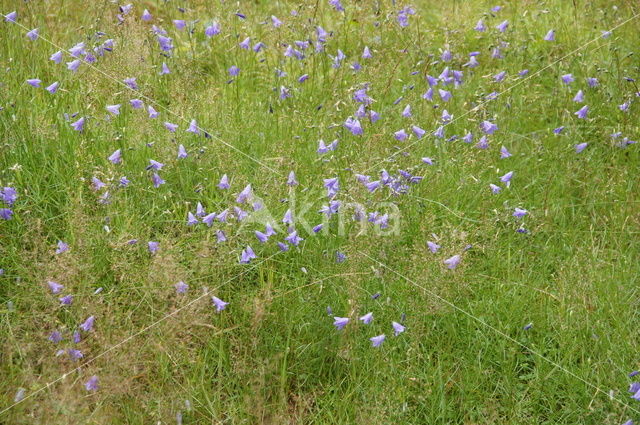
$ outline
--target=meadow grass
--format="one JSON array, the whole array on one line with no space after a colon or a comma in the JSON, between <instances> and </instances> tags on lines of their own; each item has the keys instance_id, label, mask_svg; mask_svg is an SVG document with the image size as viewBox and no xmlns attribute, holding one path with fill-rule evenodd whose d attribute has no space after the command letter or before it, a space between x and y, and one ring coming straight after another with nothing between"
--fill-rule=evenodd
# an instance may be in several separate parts
<instances>
[{"instance_id":1,"label":"meadow grass","mask_svg":"<svg viewBox=\"0 0 640 425\"><path fill-rule=\"evenodd\" d=\"M640 419L640 402L630 398L628 373L640 367L636 351L640 242L638 145L618 146L623 137L638 138L637 86L638 68L639 19L631 20L603 39L600 32L617 26L640 11L632 1L504 1L499 12L490 12L496 4L475 0L393 2L343 0L344 13L324 1L274 2L135 1L133 10L118 23L118 4L110 1L0 2L2 15L17 9L19 21L0 25L0 130L0 186L18 190L12 220L0 220L0 334L2 341L0 424L290 423L311 424L613 424ZM350 221L350 211L329 220L317 235L298 229L305 241L280 254L272 241L262 247L253 235L264 223L222 224L229 240L221 245L207 225L186 226L186 217L200 201L209 212L235 206L235 196L249 183L277 223L291 205L310 206L310 226L324 221L318 209L327 202L322 179L338 176L340 201L361 203L367 211L396 212L387 231ZM51 53L83 41L90 47L112 38L115 47L93 65L82 63L77 73L49 60ZM395 175L400 168L425 178L400 196L382 188L370 194L353 175L370 174L375 181L383 168ZM449 102L423 100L427 74L437 77L446 66L464 72L463 83L455 89ZM342 124L358 107L352 96L365 85L381 120L373 125L363 118L364 136L354 135ZM444 108L455 118L445 129L446 137L474 132L474 144L434 138ZM162 26L173 39L174 51L163 57L150 25ZM475 148L484 119L499 125L486 150ZM286 44L312 39L303 61L283 56ZM69 336L91 314L96 317L95 329L74 345ZM415 124L428 131L422 139L395 140L392 133ZM166 164L159 173L167 183L154 189L146 169L151 158ZM74 301L62 307L45 282L61 282ZM24 83L29 78L62 82L56 95ZM137 97L161 113L154 121L128 104ZM321 53L314 53L317 25L331 32ZM511 186L494 195L488 187L513 170ZM238 264L239 252L249 243L259 256L249 264ZM261 53L237 47L244 37L267 44ZM318 156L318 140L340 140L337 150ZM398 25L398 12L409 5L415 10L406 28ZM222 33L208 39L203 28L213 19L221 23ZM352 318L345 330L335 330L328 306L336 316ZM85 357L75 362L56 351L75 346ZM224 311L216 312L206 291L230 303ZM184 132L192 118L211 138ZM98 391L88 393L83 384L94 374L101 380ZM463 68L471 51L479 51L479 68ZM195 32L175 30L172 19L186 19ZM458 253L463 261L450 271L442 261ZM64 331L65 340L57 345L46 339L55 330ZM74 131L69 122L88 116L84 131ZM120 82L135 76L140 89L134 93ZM224 173L232 179L227 192L215 187ZM106 105L122 104L120 115L107 118ZM331 65L338 48L348 57L338 68ZM372 347L369 338L383 333L388 337L380 347ZM120 148L124 162L114 165L106 158ZM394 338L390 322L402 322L406 331ZM358 323L358 317L371 311L376 319L369 325ZM69 252L54 254L58 239L70 244ZM573 115L585 103L590 106L588 120ZM31 42L24 33L38 26L41 38ZM108 184L108 189L93 190L92 176ZM286 186L287 175L294 170L300 185ZM164 120L181 125L175 134L163 128ZM190 285L186 294L175 294L178 280ZM147 251L148 240L161 243L155 256ZM511 215L517 206L529 212L520 221ZM484 33L472 30L481 17L489 28ZM145 7L154 16L150 24L139 19ZM447 65L439 58L447 47L454 55ZM557 30L554 43L542 40L549 29ZM586 93L584 103L571 101L580 88ZM494 47L502 46L503 60L490 57ZM291 98L279 99L281 85L291 90ZM442 246L436 254L427 250L427 240ZM508 30L500 34L494 26L508 19ZM576 80L568 86L559 79L569 72ZM365 45L372 49L372 59L360 59ZM279 29L271 25L272 14L284 21ZM227 74L231 65L241 68L237 78ZM27 398L13 406L19 387ZM127 187L117 187L122 175L132 180ZM190 155L176 159L179 143ZM587 77L597 77L598 87L587 86ZM585 142L588 148L577 154L574 145ZM630 99L631 107L623 112L617 106ZM336 262L336 250L347 255L344 262ZM421 164L421 157L432 157L435 165ZM158 75L164 61L172 73ZM501 145L513 155L501 160ZM492 77L507 70L503 83ZM411 104L412 118L400 115ZM516 232L522 222L529 233ZM108 203L99 200L109 190Z\"/></svg>"}]
</instances>

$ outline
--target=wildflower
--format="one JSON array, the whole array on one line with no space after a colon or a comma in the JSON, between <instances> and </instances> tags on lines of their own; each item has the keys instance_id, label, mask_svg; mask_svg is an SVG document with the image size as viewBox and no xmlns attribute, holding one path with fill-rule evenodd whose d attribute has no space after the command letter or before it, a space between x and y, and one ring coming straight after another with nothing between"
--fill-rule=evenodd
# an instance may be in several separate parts
<instances>
[{"instance_id":1,"label":"wildflower","mask_svg":"<svg viewBox=\"0 0 640 425\"><path fill-rule=\"evenodd\" d=\"M579 90L576 94L573 99L573 101L579 103L583 102L584 98L584 94L582 90Z\"/></svg>"},{"instance_id":2,"label":"wildflower","mask_svg":"<svg viewBox=\"0 0 640 425\"><path fill-rule=\"evenodd\" d=\"M69 49L69 53L70 53L72 57L77 58L85 54L85 44L84 42L80 42L75 45Z\"/></svg>"},{"instance_id":3,"label":"wildflower","mask_svg":"<svg viewBox=\"0 0 640 425\"><path fill-rule=\"evenodd\" d=\"M49 59L54 62L54 63L59 64L62 62L63 56L63 52L61 51L57 51L51 55Z\"/></svg>"},{"instance_id":4,"label":"wildflower","mask_svg":"<svg viewBox=\"0 0 640 425\"><path fill-rule=\"evenodd\" d=\"M41 81L40 79L27 79L26 82L33 87L38 88L40 87Z\"/></svg>"},{"instance_id":5,"label":"wildflower","mask_svg":"<svg viewBox=\"0 0 640 425\"><path fill-rule=\"evenodd\" d=\"M97 191L107 186L106 185L106 184L101 181L101 180L94 176L91 180L92 180L92 183L93 189Z\"/></svg>"},{"instance_id":6,"label":"wildflower","mask_svg":"<svg viewBox=\"0 0 640 425\"><path fill-rule=\"evenodd\" d=\"M208 227L211 227L213 223L213 220L216 218L217 214L215 213L211 213L203 217L202 222L206 224L207 224Z\"/></svg>"},{"instance_id":7,"label":"wildflower","mask_svg":"<svg viewBox=\"0 0 640 425\"><path fill-rule=\"evenodd\" d=\"M510 182L513 176L514 172L512 171L511 171L500 177L500 181L504 183L508 187L510 186Z\"/></svg>"},{"instance_id":8,"label":"wildflower","mask_svg":"<svg viewBox=\"0 0 640 425\"><path fill-rule=\"evenodd\" d=\"M118 105L108 105L106 106L106 110L113 115L119 115L120 111L119 110L121 106L122 105L116 104Z\"/></svg>"},{"instance_id":9,"label":"wildflower","mask_svg":"<svg viewBox=\"0 0 640 425\"><path fill-rule=\"evenodd\" d=\"M221 179L217 187L223 190L230 188L229 181L227 174L224 174L221 178Z\"/></svg>"},{"instance_id":10,"label":"wildflower","mask_svg":"<svg viewBox=\"0 0 640 425\"><path fill-rule=\"evenodd\" d=\"M5 203L10 206L14 204L17 199L17 191L12 187L3 187L5 188L0 190L0 199Z\"/></svg>"},{"instance_id":11,"label":"wildflower","mask_svg":"<svg viewBox=\"0 0 640 425\"><path fill-rule=\"evenodd\" d=\"M474 28L475 31L482 32L486 31L486 26L481 18L476 24Z\"/></svg>"},{"instance_id":12,"label":"wildflower","mask_svg":"<svg viewBox=\"0 0 640 425\"><path fill-rule=\"evenodd\" d=\"M409 25L408 18L410 15L414 15L415 14L415 10L410 7L406 7L398 12L397 19L398 22L401 27L406 27Z\"/></svg>"},{"instance_id":13,"label":"wildflower","mask_svg":"<svg viewBox=\"0 0 640 425\"><path fill-rule=\"evenodd\" d=\"M155 170L161 170L164 166L164 164L159 162L152 159L149 160L150 165L149 165L145 168L148 170L152 169Z\"/></svg>"},{"instance_id":14,"label":"wildflower","mask_svg":"<svg viewBox=\"0 0 640 425\"><path fill-rule=\"evenodd\" d=\"M373 313L371 312L368 313L359 318L359 320L363 322L363 324L369 324L372 322L373 318Z\"/></svg>"},{"instance_id":15,"label":"wildflower","mask_svg":"<svg viewBox=\"0 0 640 425\"><path fill-rule=\"evenodd\" d=\"M237 204L238 203L246 203L252 196L252 189L250 184L249 184L239 193L236 199Z\"/></svg>"},{"instance_id":16,"label":"wildflower","mask_svg":"<svg viewBox=\"0 0 640 425\"><path fill-rule=\"evenodd\" d=\"M332 6L333 6L336 11L340 12L344 12L345 10L340 1L341 0L328 0L328 3Z\"/></svg>"},{"instance_id":17,"label":"wildflower","mask_svg":"<svg viewBox=\"0 0 640 425\"><path fill-rule=\"evenodd\" d=\"M59 240L57 243L57 248L55 252L56 254L60 254L65 252L69 250L69 245L64 242Z\"/></svg>"},{"instance_id":18,"label":"wildflower","mask_svg":"<svg viewBox=\"0 0 640 425\"><path fill-rule=\"evenodd\" d=\"M434 242L428 241L427 240L427 245L429 250L433 253L437 253L441 246Z\"/></svg>"},{"instance_id":19,"label":"wildflower","mask_svg":"<svg viewBox=\"0 0 640 425\"><path fill-rule=\"evenodd\" d=\"M212 301L216 307L216 312L220 312L224 310L229 303L222 300L215 296L213 296L211 297Z\"/></svg>"},{"instance_id":20,"label":"wildflower","mask_svg":"<svg viewBox=\"0 0 640 425\"><path fill-rule=\"evenodd\" d=\"M344 126L354 135L362 135L363 131L362 127L360 123L357 119L349 117L345 122Z\"/></svg>"},{"instance_id":21,"label":"wildflower","mask_svg":"<svg viewBox=\"0 0 640 425\"><path fill-rule=\"evenodd\" d=\"M196 134L200 134L200 130L198 130L198 125L196 122L196 120L191 120L190 124L189 122L189 127L186 131L190 133Z\"/></svg>"},{"instance_id":22,"label":"wildflower","mask_svg":"<svg viewBox=\"0 0 640 425\"><path fill-rule=\"evenodd\" d=\"M218 214L217 215L216 219L220 222L226 223L226 220L229 212L227 208L220 213Z\"/></svg>"},{"instance_id":23,"label":"wildflower","mask_svg":"<svg viewBox=\"0 0 640 425\"><path fill-rule=\"evenodd\" d=\"M159 248L159 242L153 241L149 241L148 244L148 249L151 254L156 254Z\"/></svg>"},{"instance_id":24,"label":"wildflower","mask_svg":"<svg viewBox=\"0 0 640 425\"><path fill-rule=\"evenodd\" d=\"M61 333L58 331L56 330L52 332L48 338L50 341L57 344L58 343L63 340Z\"/></svg>"},{"instance_id":25,"label":"wildflower","mask_svg":"<svg viewBox=\"0 0 640 425\"><path fill-rule=\"evenodd\" d=\"M243 49L249 49L251 41L250 37L248 37L243 40L243 41L239 43L239 47Z\"/></svg>"},{"instance_id":26,"label":"wildflower","mask_svg":"<svg viewBox=\"0 0 640 425\"><path fill-rule=\"evenodd\" d=\"M285 240L294 246L298 246L300 242L304 240L304 239L298 236L297 231L293 230L285 239Z\"/></svg>"},{"instance_id":27,"label":"wildflower","mask_svg":"<svg viewBox=\"0 0 640 425\"><path fill-rule=\"evenodd\" d=\"M482 122L481 127L483 131L487 134L491 135L492 134L496 131L498 130L498 125L494 124L489 121L486 120Z\"/></svg>"},{"instance_id":28,"label":"wildflower","mask_svg":"<svg viewBox=\"0 0 640 425\"><path fill-rule=\"evenodd\" d=\"M184 145L180 144L178 148L178 153L177 158L182 159L186 158L188 155Z\"/></svg>"},{"instance_id":29,"label":"wildflower","mask_svg":"<svg viewBox=\"0 0 640 425\"><path fill-rule=\"evenodd\" d=\"M64 290L64 286L54 281L48 281L47 283L50 289L53 294L56 294L62 291L63 288Z\"/></svg>"},{"instance_id":30,"label":"wildflower","mask_svg":"<svg viewBox=\"0 0 640 425\"><path fill-rule=\"evenodd\" d=\"M508 26L508 21L506 20L496 26L496 30L497 28L499 32L504 33L506 30Z\"/></svg>"},{"instance_id":31,"label":"wildflower","mask_svg":"<svg viewBox=\"0 0 640 425\"><path fill-rule=\"evenodd\" d=\"M5 22L15 23L17 19L17 15L18 16L16 11L12 11L14 12L11 12L6 15L5 16Z\"/></svg>"},{"instance_id":32,"label":"wildflower","mask_svg":"<svg viewBox=\"0 0 640 425\"><path fill-rule=\"evenodd\" d=\"M348 324L349 320L349 318L346 318L334 316L334 326L335 326L337 330L342 330Z\"/></svg>"},{"instance_id":33,"label":"wildflower","mask_svg":"<svg viewBox=\"0 0 640 425\"><path fill-rule=\"evenodd\" d=\"M386 338L384 334L370 338L373 347L378 347L384 342L385 338Z\"/></svg>"},{"instance_id":34,"label":"wildflower","mask_svg":"<svg viewBox=\"0 0 640 425\"><path fill-rule=\"evenodd\" d=\"M287 183L287 185L292 186L298 185L298 180L297 182L296 177L294 171L291 171L288 176Z\"/></svg>"},{"instance_id":35,"label":"wildflower","mask_svg":"<svg viewBox=\"0 0 640 425\"><path fill-rule=\"evenodd\" d=\"M528 211L524 209L519 208L515 208L513 213L512 215L517 218L521 218L528 214Z\"/></svg>"},{"instance_id":36,"label":"wildflower","mask_svg":"<svg viewBox=\"0 0 640 425\"><path fill-rule=\"evenodd\" d=\"M198 220L194 214L190 212L188 212L187 225L190 226L196 225L198 224Z\"/></svg>"},{"instance_id":37,"label":"wildflower","mask_svg":"<svg viewBox=\"0 0 640 425\"><path fill-rule=\"evenodd\" d=\"M502 146L500 152L500 158L502 159L507 158L512 156L512 155L505 146Z\"/></svg>"},{"instance_id":38,"label":"wildflower","mask_svg":"<svg viewBox=\"0 0 640 425\"><path fill-rule=\"evenodd\" d=\"M572 83L575 80L572 74L568 73L561 76L561 79L563 83L568 85Z\"/></svg>"},{"instance_id":39,"label":"wildflower","mask_svg":"<svg viewBox=\"0 0 640 425\"><path fill-rule=\"evenodd\" d=\"M581 153L588 145L588 143L584 142L585 143L580 143L575 145L575 149L576 153Z\"/></svg>"},{"instance_id":40,"label":"wildflower","mask_svg":"<svg viewBox=\"0 0 640 425\"><path fill-rule=\"evenodd\" d=\"M479 149L486 149L489 147L488 140L486 136L487 135L483 135L475 146Z\"/></svg>"},{"instance_id":41,"label":"wildflower","mask_svg":"<svg viewBox=\"0 0 640 425\"><path fill-rule=\"evenodd\" d=\"M81 324L79 326L80 329L86 332L90 332L93 328L95 322L95 318L94 316L90 316Z\"/></svg>"},{"instance_id":42,"label":"wildflower","mask_svg":"<svg viewBox=\"0 0 640 425\"><path fill-rule=\"evenodd\" d=\"M545 40L543 41L555 41L555 31L552 29L547 32L543 39Z\"/></svg>"},{"instance_id":43,"label":"wildflower","mask_svg":"<svg viewBox=\"0 0 640 425\"><path fill-rule=\"evenodd\" d=\"M451 257L445 260L444 259L444 263L447 267L447 268L452 270L456 268L460 262L461 260L461 256L459 255L455 255Z\"/></svg>"},{"instance_id":44,"label":"wildflower","mask_svg":"<svg viewBox=\"0 0 640 425\"><path fill-rule=\"evenodd\" d=\"M165 180L160 177L157 173L154 173L152 176L152 181L154 188L158 188L159 187L163 184L165 184Z\"/></svg>"},{"instance_id":45,"label":"wildflower","mask_svg":"<svg viewBox=\"0 0 640 425\"><path fill-rule=\"evenodd\" d=\"M245 250L242 250L240 263L244 264L248 264L253 259L257 258L257 257L254 252L250 246L247 246Z\"/></svg>"},{"instance_id":46,"label":"wildflower","mask_svg":"<svg viewBox=\"0 0 640 425\"><path fill-rule=\"evenodd\" d=\"M137 90L138 88L137 82L135 77L128 77L130 78L125 78L123 81L124 84L133 90Z\"/></svg>"},{"instance_id":47,"label":"wildflower","mask_svg":"<svg viewBox=\"0 0 640 425\"><path fill-rule=\"evenodd\" d=\"M219 34L221 31L220 24L217 22L212 22L210 25L205 28L205 35L208 37L212 37L215 35Z\"/></svg>"},{"instance_id":48,"label":"wildflower","mask_svg":"<svg viewBox=\"0 0 640 425\"><path fill-rule=\"evenodd\" d=\"M405 327L399 323L395 322L392 322L392 326L394 330L394 336L397 336L405 331Z\"/></svg>"},{"instance_id":49,"label":"wildflower","mask_svg":"<svg viewBox=\"0 0 640 425\"><path fill-rule=\"evenodd\" d=\"M395 132L394 135L395 139L399 141L403 141L407 139L408 136L405 130L403 129L400 130Z\"/></svg>"},{"instance_id":50,"label":"wildflower","mask_svg":"<svg viewBox=\"0 0 640 425\"><path fill-rule=\"evenodd\" d=\"M173 42L172 38L162 35L158 34L157 36L157 40L160 47L162 51L167 51L165 52L171 51L174 47L172 42Z\"/></svg>"},{"instance_id":51,"label":"wildflower","mask_svg":"<svg viewBox=\"0 0 640 425\"><path fill-rule=\"evenodd\" d=\"M256 237L261 243L265 243L267 242L269 237L264 233L260 231L256 231L254 232Z\"/></svg>"},{"instance_id":52,"label":"wildflower","mask_svg":"<svg viewBox=\"0 0 640 425\"><path fill-rule=\"evenodd\" d=\"M99 387L99 380L97 376L93 374L85 384L85 389L90 392L97 391Z\"/></svg>"},{"instance_id":53,"label":"wildflower","mask_svg":"<svg viewBox=\"0 0 640 425\"><path fill-rule=\"evenodd\" d=\"M76 72L80 66L80 59L76 59L76 60L69 62L67 62L67 69L72 72Z\"/></svg>"},{"instance_id":54,"label":"wildflower","mask_svg":"<svg viewBox=\"0 0 640 425\"><path fill-rule=\"evenodd\" d=\"M85 119L83 116L76 121L70 124L75 131L82 132L84 128L85 120Z\"/></svg>"},{"instance_id":55,"label":"wildflower","mask_svg":"<svg viewBox=\"0 0 640 425\"><path fill-rule=\"evenodd\" d=\"M336 177L332 178L324 179L323 182L324 187L327 189L327 196L330 198L337 194L340 188L338 177Z\"/></svg>"},{"instance_id":56,"label":"wildflower","mask_svg":"<svg viewBox=\"0 0 640 425\"><path fill-rule=\"evenodd\" d=\"M365 183L365 185L368 191L372 193L373 192L380 186L380 181L372 181L374 182L369 182Z\"/></svg>"},{"instance_id":57,"label":"wildflower","mask_svg":"<svg viewBox=\"0 0 640 425\"><path fill-rule=\"evenodd\" d=\"M443 101L445 102L449 101L452 97L451 93L449 91L441 89L439 89L438 92L442 100Z\"/></svg>"},{"instance_id":58,"label":"wildflower","mask_svg":"<svg viewBox=\"0 0 640 425\"><path fill-rule=\"evenodd\" d=\"M83 353L79 350L75 349L68 349L67 352L71 359L76 361L84 357Z\"/></svg>"},{"instance_id":59,"label":"wildflower","mask_svg":"<svg viewBox=\"0 0 640 425\"><path fill-rule=\"evenodd\" d=\"M146 9L144 9L143 14L142 12L141 18L143 21L147 21L147 22L151 20L152 18L152 16L150 12Z\"/></svg>"},{"instance_id":60,"label":"wildflower","mask_svg":"<svg viewBox=\"0 0 640 425\"><path fill-rule=\"evenodd\" d=\"M588 114L589 108L587 105L585 105L573 114L575 115L580 119L586 119Z\"/></svg>"},{"instance_id":61,"label":"wildflower","mask_svg":"<svg viewBox=\"0 0 640 425\"><path fill-rule=\"evenodd\" d=\"M176 29L178 30L182 30L186 27L186 23L185 20L173 20L173 23Z\"/></svg>"},{"instance_id":62,"label":"wildflower","mask_svg":"<svg viewBox=\"0 0 640 425\"><path fill-rule=\"evenodd\" d=\"M281 252L285 252L289 250L289 249L288 245L282 242L278 242L277 244Z\"/></svg>"},{"instance_id":63,"label":"wildflower","mask_svg":"<svg viewBox=\"0 0 640 425\"><path fill-rule=\"evenodd\" d=\"M176 293L180 294L184 293L188 290L189 286L185 283L183 281L179 281L179 282L175 284Z\"/></svg>"},{"instance_id":64,"label":"wildflower","mask_svg":"<svg viewBox=\"0 0 640 425\"><path fill-rule=\"evenodd\" d=\"M502 189L501 187L494 184L489 184L490 188L493 194L498 194Z\"/></svg>"},{"instance_id":65,"label":"wildflower","mask_svg":"<svg viewBox=\"0 0 640 425\"><path fill-rule=\"evenodd\" d=\"M35 28L26 33L27 39L28 37L31 41L35 41L38 39L39 35L39 29L37 28Z\"/></svg>"},{"instance_id":66,"label":"wildflower","mask_svg":"<svg viewBox=\"0 0 640 425\"><path fill-rule=\"evenodd\" d=\"M471 56L468 62L467 62L462 66L465 67L474 68L480 65L476 57L475 56Z\"/></svg>"},{"instance_id":67,"label":"wildflower","mask_svg":"<svg viewBox=\"0 0 640 425\"><path fill-rule=\"evenodd\" d=\"M279 99L282 100L291 97L291 94L289 89L283 86L281 86L280 89Z\"/></svg>"},{"instance_id":68,"label":"wildflower","mask_svg":"<svg viewBox=\"0 0 640 425\"><path fill-rule=\"evenodd\" d=\"M157 118L158 114L159 115L157 111L150 105L149 106L148 104L147 109L149 116L149 118L154 119L152 118Z\"/></svg>"}]
</instances>

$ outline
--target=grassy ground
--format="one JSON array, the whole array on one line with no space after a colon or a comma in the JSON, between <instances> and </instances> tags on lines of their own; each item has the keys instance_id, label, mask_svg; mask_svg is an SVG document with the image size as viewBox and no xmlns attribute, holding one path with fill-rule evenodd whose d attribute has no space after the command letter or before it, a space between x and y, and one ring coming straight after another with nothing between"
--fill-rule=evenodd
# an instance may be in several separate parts
<instances>
[{"instance_id":1,"label":"grassy ground","mask_svg":"<svg viewBox=\"0 0 640 425\"><path fill-rule=\"evenodd\" d=\"M0 220L0 334L2 342L0 424L290 423L313 424L618 424L640 417L640 402L630 398L628 373L640 367L637 350L640 259L638 145L618 146L623 137L638 138L638 87L624 77L638 78L638 19L623 23L640 11L633 1L504 1L499 12L485 1L418 1L405 28L396 19L405 2L343 0L344 12L337 11L324 0L304 2L137 1L119 25L117 4L109 1L1 2L0 13L18 12L18 22L0 24L0 186L17 188L12 220ZM324 221L318 210L328 202L322 179L339 176L342 209L315 235L299 222L300 245L281 254L275 244L287 234L280 217L290 208L312 226ZM186 219L199 202L211 213L238 206L235 196L249 183L266 208L241 223L187 226ZM48 56L83 41L91 48L113 38L114 50L73 72ZM425 178L400 196L384 187L370 194L354 177L355 172L378 178L383 168L395 176L402 169ZM342 123L359 108L352 95L366 84L381 121L361 120L365 134L356 137ZM389 229L352 222L348 202L361 204L366 211L390 212ZM436 85L433 101L425 100L427 74L438 78L445 66L465 72L460 87ZM444 108L453 116L445 137L474 133L473 144L434 138ZM173 39L174 50L164 57L150 28L155 23ZM262 246L255 237L271 214L280 233ZM484 119L499 125L486 150L476 148ZM393 133L414 124L428 131L423 139L394 140ZM283 56L287 44L311 39L303 60ZM74 344L70 335L89 316L96 317L95 328ZM162 161L164 185L152 187L148 160ZM136 97L161 113L155 120L128 105ZM316 153L318 141L340 139L337 150L321 155ZM314 52L317 24L329 32L322 52ZM247 37L268 47L257 53L237 46ZM239 265L240 251L250 244L259 258ZM222 33L207 39L203 30L215 18ZM352 318L344 331L334 329L332 315ZM231 303L218 314L206 292ZM57 350L79 348L85 357L77 362ZM463 67L472 51L480 51L478 68ZM172 19L185 19L195 32L175 30ZM461 265L450 271L442 261L461 254ZM215 187L224 173L232 179L227 192ZM452 91L453 98L444 104L436 92L439 87ZM383 333L388 338L379 348L372 347L369 338ZM84 383L96 374L100 389L87 392ZM394 338L391 321L402 322L407 331ZM49 279L65 285L59 295L50 294ZM201 135L184 132L192 118L197 120ZM70 123L87 116L84 132L74 131ZM133 92L121 82L135 76L140 90ZM331 66L339 48L347 57L338 68ZM106 158L121 148L123 161L114 165ZM46 338L56 329L65 337L56 345ZM41 38L31 42L24 34L38 26ZM119 116L110 116L104 106L122 104ZM499 178L510 170L515 174L508 189ZM224 229L229 241L217 244L215 229ZM573 114L585 104L591 109L586 120ZM61 307L58 296L73 294L73 304ZM369 311L375 315L370 326L356 320ZM286 186L287 175L294 170L300 185ZM70 244L67 252L55 254L58 239ZM516 206L529 211L522 220L511 216ZM157 254L147 252L148 240L161 243ZM43 89L56 80L62 84L54 95ZM178 280L190 285L186 294L175 293ZM164 129L165 120L181 126L175 134ZM440 54L448 47L454 56L444 65ZM91 178L97 177L108 186L95 191ZM41 89L24 83L33 77L43 80ZM139 19L145 7L153 16L151 23ZM436 254L428 251L427 240L442 246ZM290 90L291 98L279 99L281 85ZM494 27L506 19L510 24L503 34ZM560 80L568 72L576 79L568 86ZM490 57L495 46L501 47L503 59ZM555 29L555 41L542 40L549 29ZM488 31L472 30L481 17ZM238 77L228 75L230 66L241 68ZM125 188L117 184L123 175L132 182ZM571 100L581 88L585 103ZM576 154L575 144L587 142L586 150ZM13 407L20 387L26 398ZM608 39L600 31L619 26ZM589 87L587 77L597 77L599 86ZM189 157L176 158L181 143ZM508 72L503 82L493 80L500 71ZM405 106L411 105L412 117L401 116ZM172 73L158 75L164 61ZM422 157L433 157L434 166L422 164ZM502 92L495 100L484 101L491 92ZM501 145L513 155L501 160ZM346 254L346 261L336 262L336 251ZM489 183L504 187L493 196ZM360 58L366 45L374 57ZM271 14L284 22L274 29ZM517 76L525 68L531 78Z\"/></svg>"}]
</instances>

